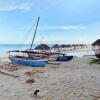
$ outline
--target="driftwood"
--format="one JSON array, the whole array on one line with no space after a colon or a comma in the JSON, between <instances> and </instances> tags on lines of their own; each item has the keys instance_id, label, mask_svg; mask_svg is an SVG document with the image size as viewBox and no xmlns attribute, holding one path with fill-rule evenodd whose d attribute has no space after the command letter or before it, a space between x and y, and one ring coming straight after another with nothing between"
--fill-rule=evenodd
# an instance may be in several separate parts
<instances>
[{"instance_id":1,"label":"driftwood","mask_svg":"<svg viewBox=\"0 0 100 100\"><path fill-rule=\"evenodd\" d=\"M55 63L49 62L48 64L56 65L60 65L62 63Z\"/></svg>"},{"instance_id":2,"label":"driftwood","mask_svg":"<svg viewBox=\"0 0 100 100\"><path fill-rule=\"evenodd\" d=\"M11 76L15 77L19 77L19 75L18 74L12 73L8 71L1 69L0 68L0 73Z\"/></svg>"}]
</instances>

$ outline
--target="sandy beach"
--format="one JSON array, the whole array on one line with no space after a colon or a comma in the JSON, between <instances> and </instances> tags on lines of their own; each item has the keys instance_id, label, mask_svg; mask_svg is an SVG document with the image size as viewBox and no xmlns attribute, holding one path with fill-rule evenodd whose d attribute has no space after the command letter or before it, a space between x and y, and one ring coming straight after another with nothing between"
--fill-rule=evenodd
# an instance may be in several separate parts
<instances>
[{"instance_id":1,"label":"sandy beach","mask_svg":"<svg viewBox=\"0 0 100 100\"><path fill-rule=\"evenodd\" d=\"M100 0L0 0L0 100L100 100Z\"/></svg>"},{"instance_id":2,"label":"sandy beach","mask_svg":"<svg viewBox=\"0 0 100 100\"><path fill-rule=\"evenodd\" d=\"M57 64L48 64L47 67L43 68L35 68L27 67L11 64L10 62L2 61L0 63L0 67L11 72L19 74L19 77L15 77L7 75L0 73L0 100L98 100L96 99L100 97L100 64L90 64L91 59L96 57L93 56L88 56L84 57L80 57L82 58L76 57L72 60L67 62L54 62ZM33 95L35 90L37 90L37 89L41 90L41 91L43 95L42 97L37 97ZM32 83L27 83L28 78L29 79L34 79L34 82ZM27 75L28 72L30 72L33 71L33 73Z\"/></svg>"}]
</instances>

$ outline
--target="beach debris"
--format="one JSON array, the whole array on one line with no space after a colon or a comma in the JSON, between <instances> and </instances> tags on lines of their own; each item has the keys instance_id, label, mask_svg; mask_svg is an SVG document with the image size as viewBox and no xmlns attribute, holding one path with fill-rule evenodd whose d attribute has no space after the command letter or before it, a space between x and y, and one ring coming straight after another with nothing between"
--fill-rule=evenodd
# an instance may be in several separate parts
<instances>
[{"instance_id":1,"label":"beach debris","mask_svg":"<svg viewBox=\"0 0 100 100\"><path fill-rule=\"evenodd\" d=\"M44 73L48 70L46 69L41 69L36 71L39 73Z\"/></svg>"},{"instance_id":2,"label":"beach debris","mask_svg":"<svg viewBox=\"0 0 100 100\"><path fill-rule=\"evenodd\" d=\"M50 68L61 68L58 66L53 66Z\"/></svg>"},{"instance_id":3,"label":"beach debris","mask_svg":"<svg viewBox=\"0 0 100 100\"><path fill-rule=\"evenodd\" d=\"M37 73L38 74L33 74L32 77L35 78L40 78L41 76Z\"/></svg>"},{"instance_id":4,"label":"beach debris","mask_svg":"<svg viewBox=\"0 0 100 100\"><path fill-rule=\"evenodd\" d=\"M43 92L39 90L35 90L34 92L34 96L41 98L44 97L44 93Z\"/></svg>"},{"instance_id":5,"label":"beach debris","mask_svg":"<svg viewBox=\"0 0 100 100\"><path fill-rule=\"evenodd\" d=\"M25 72L26 75L35 75L37 73L42 73L46 72L46 69L32 69Z\"/></svg>"},{"instance_id":6,"label":"beach debris","mask_svg":"<svg viewBox=\"0 0 100 100\"><path fill-rule=\"evenodd\" d=\"M99 98L98 96L93 99L95 100L100 100L100 96Z\"/></svg>"},{"instance_id":7,"label":"beach debris","mask_svg":"<svg viewBox=\"0 0 100 100\"><path fill-rule=\"evenodd\" d=\"M19 77L19 74L10 72L2 69L0 69L0 73L11 76L15 77Z\"/></svg>"},{"instance_id":8,"label":"beach debris","mask_svg":"<svg viewBox=\"0 0 100 100\"><path fill-rule=\"evenodd\" d=\"M18 70L18 67L14 64L10 64L10 68L12 69L9 70L13 71Z\"/></svg>"},{"instance_id":9,"label":"beach debris","mask_svg":"<svg viewBox=\"0 0 100 100\"><path fill-rule=\"evenodd\" d=\"M34 78L40 78L46 76L47 77L48 76L46 71L48 70L46 69L32 69L30 70L30 69L24 72L25 74L30 76Z\"/></svg>"},{"instance_id":10,"label":"beach debris","mask_svg":"<svg viewBox=\"0 0 100 100\"><path fill-rule=\"evenodd\" d=\"M55 63L49 62L48 64L56 65L60 65L62 63Z\"/></svg>"},{"instance_id":11,"label":"beach debris","mask_svg":"<svg viewBox=\"0 0 100 100\"><path fill-rule=\"evenodd\" d=\"M35 80L33 79L28 79L27 78L26 83L31 84L35 82Z\"/></svg>"},{"instance_id":12,"label":"beach debris","mask_svg":"<svg viewBox=\"0 0 100 100\"><path fill-rule=\"evenodd\" d=\"M28 71L29 72L25 72L26 75L32 75L32 73Z\"/></svg>"},{"instance_id":13,"label":"beach debris","mask_svg":"<svg viewBox=\"0 0 100 100\"><path fill-rule=\"evenodd\" d=\"M24 73L27 75L32 75L37 73L37 70L36 69L32 69L27 71Z\"/></svg>"},{"instance_id":14,"label":"beach debris","mask_svg":"<svg viewBox=\"0 0 100 100\"><path fill-rule=\"evenodd\" d=\"M14 64L10 63L6 63L2 65L1 68L2 68L9 71L13 71L18 70L18 67Z\"/></svg>"}]
</instances>

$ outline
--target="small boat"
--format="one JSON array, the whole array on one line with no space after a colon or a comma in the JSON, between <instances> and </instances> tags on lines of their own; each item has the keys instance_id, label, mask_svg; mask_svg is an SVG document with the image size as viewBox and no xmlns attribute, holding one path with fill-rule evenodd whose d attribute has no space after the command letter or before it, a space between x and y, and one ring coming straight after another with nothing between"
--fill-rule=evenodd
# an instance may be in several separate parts
<instances>
[{"instance_id":1,"label":"small boat","mask_svg":"<svg viewBox=\"0 0 100 100\"><path fill-rule=\"evenodd\" d=\"M56 60L59 61L68 61L73 59L73 56L67 55L63 55L65 56L58 56Z\"/></svg>"},{"instance_id":2,"label":"small boat","mask_svg":"<svg viewBox=\"0 0 100 100\"><path fill-rule=\"evenodd\" d=\"M9 57L10 61L16 64L28 66L37 67L44 67L48 64L48 60L47 59L43 59L43 56L36 53L35 52L31 53L32 49L32 47L35 37L38 25L40 17L38 17L38 18L35 30L31 45L29 51L30 52L26 52L26 49L25 51L21 51L17 50L9 51ZM18 54L16 55L11 55L11 53L16 53L14 54L18 53L20 54L18 56ZM23 54L22 56L20 53L24 53Z\"/></svg>"},{"instance_id":3,"label":"small boat","mask_svg":"<svg viewBox=\"0 0 100 100\"><path fill-rule=\"evenodd\" d=\"M10 61L11 61L16 64L28 66L35 67L44 67L48 64L48 60L44 59L32 59L26 58L22 57L24 58L16 57L9 57Z\"/></svg>"}]
</instances>

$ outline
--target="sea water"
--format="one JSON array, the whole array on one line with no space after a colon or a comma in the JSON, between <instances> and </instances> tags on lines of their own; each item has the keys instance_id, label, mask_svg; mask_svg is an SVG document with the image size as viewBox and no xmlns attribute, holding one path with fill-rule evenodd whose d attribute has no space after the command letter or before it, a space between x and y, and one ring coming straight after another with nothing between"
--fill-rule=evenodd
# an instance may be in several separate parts
<instances>
[{"instance_id":1,"label":"sea water","mask_svg":"<svg viewBox=\"0 0 100 100\"><path fill-rule=\"evenodd\" d=\"M0 58L5 57L9 56L8 55L8 51L17 50L23 50L31 48L30 47L30 45L15 45L11 44L13 45L0 45Z\"/></svg>"}]
</instances>

